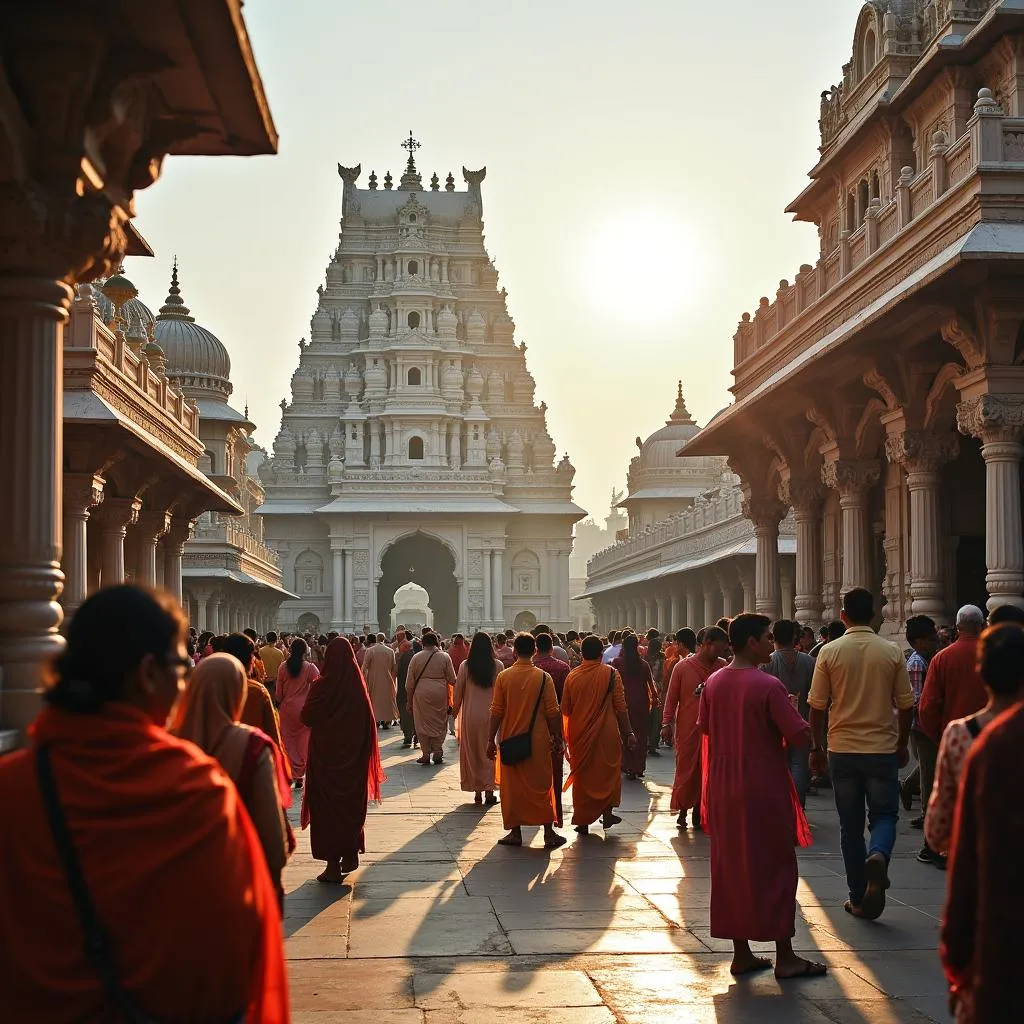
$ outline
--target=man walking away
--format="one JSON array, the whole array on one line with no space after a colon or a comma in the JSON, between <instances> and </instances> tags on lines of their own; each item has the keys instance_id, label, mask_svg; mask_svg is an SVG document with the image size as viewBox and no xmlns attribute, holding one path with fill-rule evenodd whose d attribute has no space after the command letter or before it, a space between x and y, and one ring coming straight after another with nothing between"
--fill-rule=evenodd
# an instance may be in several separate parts
<instances>
[{"instance_id":1,"label":"man walking away","mask_svg":"<svg viewBox=\"0 0 1024 1024\"><path fill-rule=\"evenodd\" d=\"M908 738L913 715L914 699L902 654L897 646L877 636L870 625L874 617L874 597L867 589L853 588L843 598L844 635L824 645L818 656L809 697L812 738L811 769L821 774L825 769L825 712L830 703L827 766L831 774L841 833L841 844L850 896L844 908L855 916L874 920L884 911L888 874L899 813L899 769L908 762ZM871 843L868 851L864 837L866 805ZM898 727L893 715L893 706L899 710Z\"/></svg>"},{"instance_id":2,"label":"man walking away","mask_svg":"<svg viewBox=\"0 0 1024 1024\"><path fill-rule=\"evenodd\" d=\"M900 783L901 801L905 810L910 811L914 793L919 792L922 798L922 814L909 822L913 828L923 828L924 813L934 778L937 748L933 742L921 729L918 716L918 710L929 663L934 656L938 646L938 635L935 622L929 616L919 615L907 619L905 637L912 651L907 660L908 675L915 700L914 718L910 735L910 749L917 762L917 767Z\"/></svg>"}]
</instances>

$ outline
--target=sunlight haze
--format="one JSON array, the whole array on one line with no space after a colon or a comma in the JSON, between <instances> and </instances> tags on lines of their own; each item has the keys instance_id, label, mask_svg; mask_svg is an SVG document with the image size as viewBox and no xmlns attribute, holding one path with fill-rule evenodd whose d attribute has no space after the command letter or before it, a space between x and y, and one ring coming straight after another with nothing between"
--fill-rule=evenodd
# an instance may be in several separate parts
<instances>
[{"instance_id":1,"label":"sunlight haze","mask_svg":"<svg viewBox=\"0 0 1024 1024\"><path fill-rule=\"evenodd\" d=\"M279 156L244 160L167 159L160 187L139 194L137 225L158 254L155 260L130 259L126 270L155 313L167 292L172 258L178 256L183 297L198 321L218 335L231 353L236 408L248 403L260 443L271 449L299 352L338 233L342 188L336 165L362 166L361 186L371 172L400 174L405 156L399 145L411 129L423 145L416 159L423 176L453 172L462 190L461 168L488 167L483 193L486 238L528 358L556 445L577 467L575 500L599 519L606 515L611 487L623 485L635 435L646 436L669 416L680 377L690 411L703 424L728 402L733 332L740 316L818 254L814 228L792 224L783 209L801 190L816 156L819 93L841 77L860 3L787 0L709 5L686 1L566 2L344 4L327 0L249 0L244 12L280 139Z\"/></svg>"}]
</instances>

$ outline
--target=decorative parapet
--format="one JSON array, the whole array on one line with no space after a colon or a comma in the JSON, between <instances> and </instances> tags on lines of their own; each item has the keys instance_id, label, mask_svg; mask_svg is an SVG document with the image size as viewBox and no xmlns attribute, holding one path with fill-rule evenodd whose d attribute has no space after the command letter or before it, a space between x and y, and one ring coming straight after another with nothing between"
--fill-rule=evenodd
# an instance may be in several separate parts
<instances>
[{"instance_id":1,"label":"decorative parapet","mask_svg":"<svg viewBox=\"0 0 1024 1024\"><path fill-rule=\"evenodd\" d=\"M782 281L773 302L763 296L754 315L744 313L734 336L734 385L732 390L738 400L749 394L777 369L770 355L784 352L789 359L801 353L892 286L892 274L882 272L899 247L900 273L904 277L936 255L933 234L924 222L938 218L963 234L978 220L977 195L986 176L1002 177L1009 173L1024 175L1024 118L1006 118L988 88L981 89L965 134L950 145L940 131L932 140L929 162L916 174L906 167L896 184L894 196L883 205L874 201L867 211L865 222L852 232L842 232L837 248L822 256L814 266L803 265L793 283ZM920 235L920 244L915 252L915 234ZM967 218L974 207L973 220Z\"/></svg>"},{"instance_id":2,"label":"decorative parapet","mask_svg":"<svg viewBox=\"0 0 1024 1024\"><path fill-rule=\"evenodd\" d=\"M279 571L280 561L278 553L259 540L256 536L237 524L226 521L210 525L197 524L193 532L192 539L197 542L220 543L234 547L248 555L267 563Z\"/></svg>"},{"instance_id":3,"label":"decorative parapet","mask_svg":"<svg viewBox=\"0 0 1024 1024\"><path fill-rule=\"evenodd\" d=\"M741 489L735 486L701 498L691 507L597 553L587 562L588 579L615 574L618 569L636 569L638 562L659 564L677 561L687 557L730 547L745 537L754 538L753 525L743 516L743 498ZM795 521L790 513L780 525L780 535L795 535Z\"/></svg>"}]
</instances>

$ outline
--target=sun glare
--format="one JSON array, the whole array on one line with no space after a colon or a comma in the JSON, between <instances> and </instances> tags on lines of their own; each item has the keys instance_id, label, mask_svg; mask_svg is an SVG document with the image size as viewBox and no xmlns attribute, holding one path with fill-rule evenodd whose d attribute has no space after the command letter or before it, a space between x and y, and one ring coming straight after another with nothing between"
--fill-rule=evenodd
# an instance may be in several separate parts
<instances>
[{"instance_id":1,"label":"sun glare","mask_svg":"<svg viewBox=\"0 0 1024 1024\"><path fill-rule=\"evenodd\" d=\"M688 309L701 286L704 276L698 255L695 231L677 212L670 210L624 208L609 212L585 237L579 263L582 288L589 302L611 316L624 321L653 325L664 322Z\"/></svg>"}]
</instances>

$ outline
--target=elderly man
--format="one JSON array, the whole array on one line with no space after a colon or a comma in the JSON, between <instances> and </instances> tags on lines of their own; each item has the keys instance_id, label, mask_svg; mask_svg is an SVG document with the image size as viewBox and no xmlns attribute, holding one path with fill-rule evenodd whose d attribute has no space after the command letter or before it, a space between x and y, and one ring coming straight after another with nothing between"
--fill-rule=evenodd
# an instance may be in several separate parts
<instances>
[{"instance_id":1,"label":"elderly man","mask_svg":"<svg viewBox=\"0 0 1024 1024\"><path fill-rule=\"evenodd\" d=\"M854 916L874 920L883 913L888 885L888 866L894 847L900 802L898 770L909 760L908 743L915 702L902 652L896 645L877 636L871 626L874 616L874 597L867 589L854 588L844 596L842 618L846 633L820 648L808 700L813 741L810 766L819 776L825 772L825 712L829 705L827 767L831 775L840 824L841 844L850 896L844 908ZM866 806L871 843L869 852L864 837ZM898 709L898 724L892 708Z\"/></svg>"},{"instance_id":2,"label":"elderly man","mask_svg":"<svg viewBox=\"0 0 1024 1024\"><path fill-rule=\"evenodd\" d=\"M988 698L977 665L978 638L985 627L985 616L981 608L973 605L965 605L959 609L956 619L958 638L954 643L934 655L929 664L920 698L918 714L919 728L936 752L944 729L950 721L973 715L984 707ZM916 858L923 863L930 863L942 869L946 868L946 859L925 841ZM922 805L927 806L931 788L922 786ZM934 778L934 754L929 761L928 783ZM923 770L922 780L927 776Z\"/></svg>"}]
</instances>

